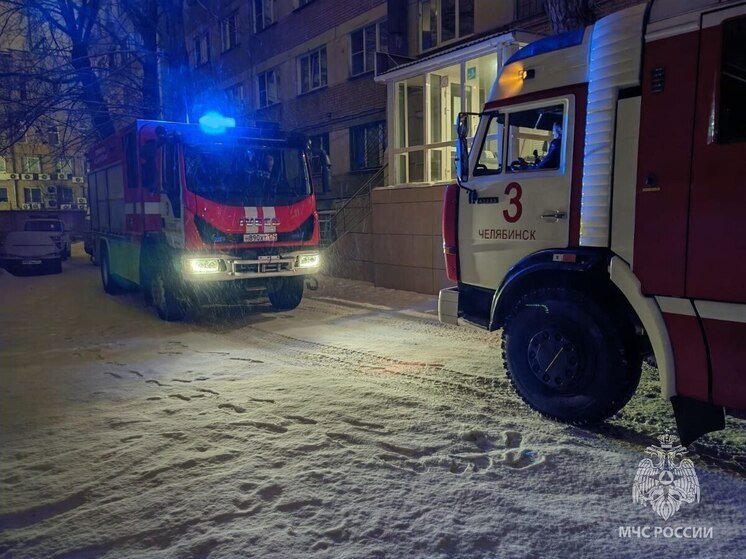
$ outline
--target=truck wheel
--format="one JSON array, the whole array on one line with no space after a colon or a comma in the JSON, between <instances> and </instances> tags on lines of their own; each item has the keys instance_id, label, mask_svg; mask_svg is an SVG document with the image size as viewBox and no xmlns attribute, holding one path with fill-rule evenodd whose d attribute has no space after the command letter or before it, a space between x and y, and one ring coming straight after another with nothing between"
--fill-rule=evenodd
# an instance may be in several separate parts
<instances>
[{"instance_id":1,"label":"truck wheel","mask_svg":"<svg viewBox=\"0 0 746 559\"><path fill-rule=\"evenodd\" d=\"M163 268L158 268L148 273L149 284L148 289L150 293L149 298L156 309L159 316L162 320L171 322L184 320L186 305L179 297L180 293L174 279L170 277Z\"/></svg>"},{"instance_id":2,"label":"truck wheel","mask_svg":"<svg viewBox=\"0 0 746 559\"><path fill-rule=\"evenodd\" d=\"M531 408L552 419L578 424L600 421L610 417L623 408L632 396L639 382L641 371L641 357L634 344L633 335L623 330L619 320L615 320L591 298L577 291L560 288L547 288L528 293L517 304L506 321L502 342L503 358L510 381L520 396Z\"/></svg>"},{"instance_id":3,"label":"truck wheel","mask_svg":"<svg viewBox=\"0 0 746 559\"><path fill-rule=\"evenodd\" d=\"M303 297L304 283L304 276L298 276L296 277L284 277L279 279L268 288L268 297L274 309L280 311L285 311L295 309L300 303Z\"/></svg>"},{"instance_id":4,"label":"truck wheel","mask_svg":"<svg viewBox=\"0 0 746 559\"><path fill-rule=\"evenodd\" d=\"M101 247L100 254L101 263L100 267L101 277L103 288L106 293L114 295L123 292L121 286L117 283L117 279L111 271L110 266L110 260L108 250L105 245Z\"/></svg>"}]
</instances>

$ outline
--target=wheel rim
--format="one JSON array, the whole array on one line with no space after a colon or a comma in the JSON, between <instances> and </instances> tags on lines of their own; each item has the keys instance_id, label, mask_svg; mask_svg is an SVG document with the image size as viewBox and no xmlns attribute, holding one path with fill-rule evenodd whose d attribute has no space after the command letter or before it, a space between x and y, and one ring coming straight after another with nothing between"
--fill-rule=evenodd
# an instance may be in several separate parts
<instances>
[{"instance_id":1,"label":"wheel rim","mask_svg":"<svg viewBox=\"0 0 746 559\"><path fill-rule=\"evenodd\" d=\"M529 342L527 354L530 369L536 378L544 385L560 392L568 392L577 386L582 376L582 356L579 346L575 341L565 330L558 328L547 328L534 335Z\"/></svg>"}]
</instances>

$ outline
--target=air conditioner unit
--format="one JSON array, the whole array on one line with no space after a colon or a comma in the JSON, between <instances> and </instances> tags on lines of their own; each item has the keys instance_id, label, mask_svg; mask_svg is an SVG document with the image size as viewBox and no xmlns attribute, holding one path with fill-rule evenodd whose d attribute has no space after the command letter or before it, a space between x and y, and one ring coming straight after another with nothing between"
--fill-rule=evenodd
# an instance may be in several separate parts
<instances>
[{"instance_id":1,"label":"air conditioner unit","mask_svg":"<svg viewBox=\"0 0 746 559\"><path fill-rule=\"evenodd\" d=\"M72 177L72 182L75 183L82 183L84 182L84 178L82 177Z\"/></svg>"},{"instance_id":2,"label":"air conditioner unit","mask_svg":"<svg viewBox=\"0 0 746 559\"><path fill-rule=\"evenodd\" d=\"M77 203L80 205L84 205L87 204L87 199L84 197L78 197L77 199Z\"/></svg>"},{"instance_id":3,"label":"air conditioner unit","mask_svg":"<svg viewBox=\"0 0 746 559\"><path fill-rule=\"evenodd\" d=\"M24 203L22 204L21 205L21 209L24 210L28 210L32 209L31 206L32 205L28 203Z\"/></svg>"},{"instance_id":4,"label":"air conditioner unit","mask_svg":"<svg viewBox=\"0 0 746 559\"><path fill-rule=\"evenodd\" d=\"M68 180L69 177L70 176L64 173L57 173L56 178L57 176L57 180Z\"/></svg>"},{"instance_id":5,"label":"air conditioner unit","mask_svg":"<svg viewBox=\"0 0 746 559\"><path fill-rule=\"evenodd\" d=\"M53 198L51 198L46 200L46 205L48 208L52 208L56 209L58 205L57 200Z\"/></svg>"},{"instance_id":6,"label":"air conditioner unit","mask_svg":"<svg viewBox=\"0 0 746 559\"><path fill-rule=\"evenodd\" d=\"M88 205L86 204L80 204L79 206L78 204L78 209L86 211L88 210Z\"/></svg>"},{"instance_id":7,"label":"air conditioner unit","mask_svg":"<svg viewBox=\"0 0 746 559\"><path fill-rule=\"evenodd\" d=\"M38 177L39 180L50 180L50 175L48 174L39 174Z\"/></svg>"},{"instance_id":8,"label":"air conditioner unit","mask_svg":"<svg viewBox=\"0 0 746 559\"><path fill-rule=\"evenodd\" d=\"M20 177L21 176L17 173L10 173L9 175L9 179L12 180L18 180Z\"/></svg>"},{"instance_id":9,"label":"air conditioner unit","mask_svg":"<svg viewBox=\"0 0 746 559\"><path fill-rule=\"evenodd\" d=\"M72 209L72 208L71 204L62 204L60 207L60 209L64 210L68 210Z\"/></svg>"},{"instance_id":10,"label":"air conditioner unit","mask_svg":"<svg viewBox=\"0 0 746 559\"><path fill-rule=\"evenodd\" d=\"M31 203L31 209L41 209L41 203Z\"/></svg>"},{"instance_id":11,"label":"air conditioner unit","mask_svg":"<svg viewBox=\"0 0 746 559\"><path fill-rule=\"evenodd\" d=\"M48 185L47 190L50 195L52 195L56 194L57 191L56 186L49 186Z\"/></svg>"},{"instance_id":12,"label":"air conditioner unit","mask_svg":"<svg viewBox=\"0 0 746 559\"><path fill-rule=\"evenodd\" d=\"M34 179L34 175L30 173L25 173L21 175L21 179L24 180L32 180Z\"/></svg>"}]
</instances>

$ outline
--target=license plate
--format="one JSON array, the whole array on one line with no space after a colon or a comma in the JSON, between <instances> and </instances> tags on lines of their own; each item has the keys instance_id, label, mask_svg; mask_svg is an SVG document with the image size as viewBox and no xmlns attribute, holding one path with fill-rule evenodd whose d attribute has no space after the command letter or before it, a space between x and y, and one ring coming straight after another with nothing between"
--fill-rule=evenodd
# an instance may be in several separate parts
<instances>
[{"instance_id":1,"label":"license plate","mask_svg":"<svg viewBox=\"0 0 746 559\"><path fill-rule=\"evenodd\" d=\"M272 233L270 234L245 234L243 237L243 241L248 243L249 242L270 242L277 241L277 233Z\"/></svg>"},{"instance_id":2,"label":"license plate","mask_svg":"<svg viewBox=\"0 0 746 559\"><path fill-rule=\"evenodd\" d=\"M40 260L23 260L22 263L24 265L37 265L42 263L42 261Z\"/></svg>"}]
</instances>

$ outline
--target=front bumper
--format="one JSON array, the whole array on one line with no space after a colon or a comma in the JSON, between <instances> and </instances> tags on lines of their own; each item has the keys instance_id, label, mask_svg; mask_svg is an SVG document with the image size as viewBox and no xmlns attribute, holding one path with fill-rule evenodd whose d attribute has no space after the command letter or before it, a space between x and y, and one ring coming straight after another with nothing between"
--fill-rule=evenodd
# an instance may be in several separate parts
<instances>
[{"instance_id":1,"label":"front bumper","mask_svg":"<svg viewBox=\"0 0 746 559\"><path fill-rule=\"evenodd\" d=\"M457 286L443 289L439 292L438 307L438 314L440 322L447 324L459 325L459 291Z\"/></svg>"},{"instance_id":2,"label":"front bumper","mask_svg":"<svg viewBox=\"0 0 746 559\"><path fill-rule=\"evenodd\" d=\"M274 255L260 256L255 259L244 259L233 256L220 254L214 255L191 254L182 258L181 264L183 277L186 281L196 283L208 283L252 279L267 279L275 277L288 277L317 274L320 269L320 256L318 251L303 250L290 252ZM218 271L195 272L192 261L219 261ZM312 255L317 255L315 264L305 266Z\"/></svg>"}]
</instances>

